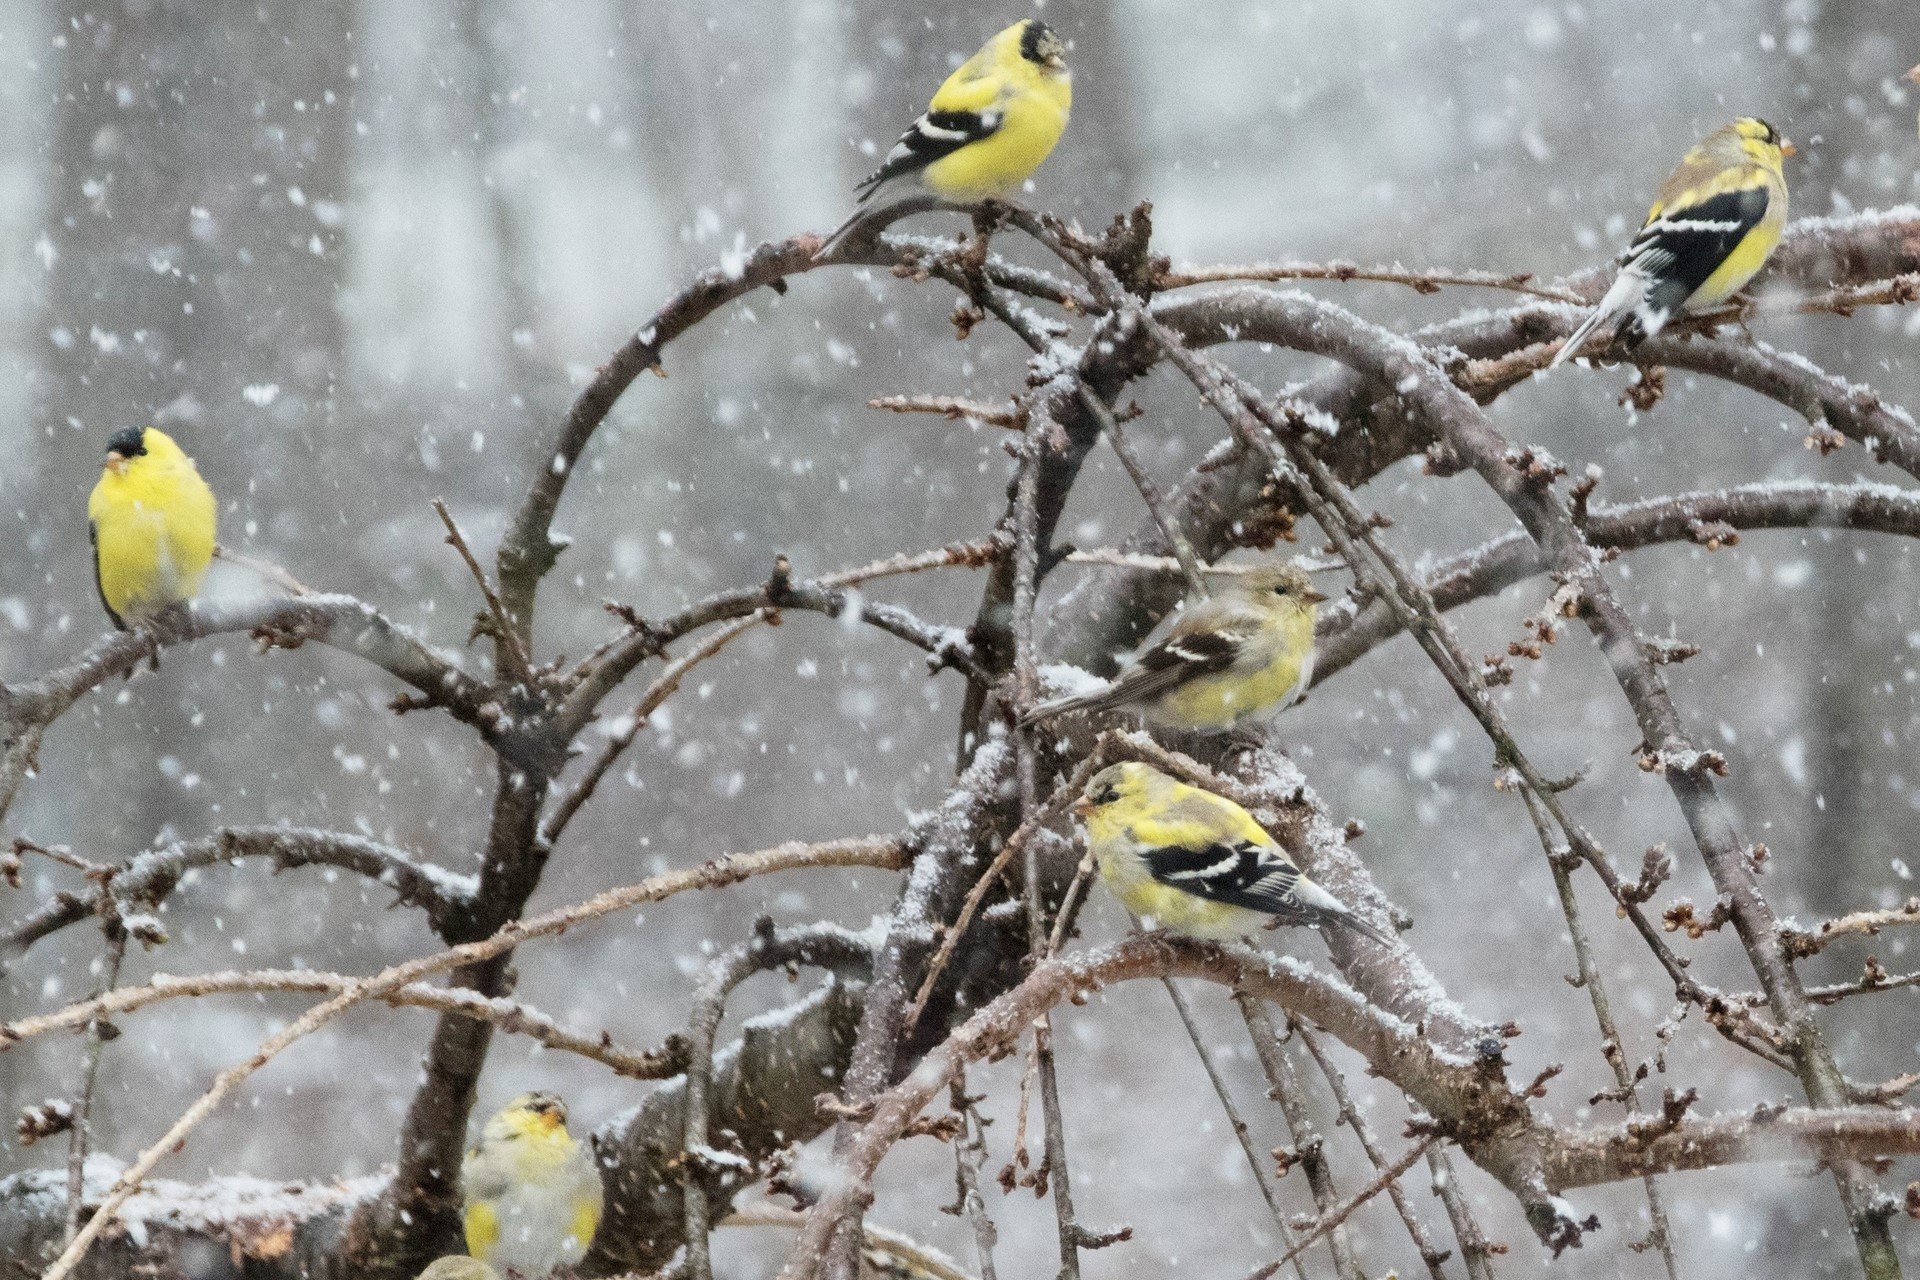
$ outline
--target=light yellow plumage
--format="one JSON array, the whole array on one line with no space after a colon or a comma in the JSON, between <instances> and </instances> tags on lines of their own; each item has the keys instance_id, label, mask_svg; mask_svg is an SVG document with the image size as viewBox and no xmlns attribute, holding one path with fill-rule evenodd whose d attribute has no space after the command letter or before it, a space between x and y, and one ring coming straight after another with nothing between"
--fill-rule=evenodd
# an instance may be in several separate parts
<instances>
[{"instance_id":1,"label":"light yellow plumage","mask_svg":"<svg viewBox=\"0 0 1920 1280\"><path fill-rule=\"evenodd\" d=\"M1305 876L1266 831L1238 804L1136 761L1108 767L1095 775L1075 809L1084 819L1090 848L1104 884L1132 914L1151 926L1194 937L1225 940L1252 935L1274 918L1291 923L1337 923L1385 943L1390 937L1354 914L1334 896Z\"/></svg>"},{"instance_id":2,"label":"light yellow plumage","mask_svg":"<svg viewBox=\"0 0 1920 1280\"><path fill-rule=\"evenodd\" d=\"M1212 597L1190 603L1163 639L1149 642L1113 683L1103 690L1056 699L1034 708L1025 719L1034 724L1067 712L1108 710L1137 705L1150 723L1159 727L1187 731L1219 731L1273 714L1300 698L1312 677L1316 605L1325 598L1298 566L1267 566L1232 581Z\"/></svg>"},{"instance_id":3,"label":"light yellow plumage","mask_svg":"<svg viewBox=\"0 0 1920 1280\"><path fill-rule=\"evenodd\" d=\"M1610 289L1554 357L1555 366L1572 358L1596 330L1613 324L1615 337L1629 349L1659 332L1676 313L1709 309L1731 298L1760 271L1780 241L1787 220L1788 196L1782 161L1796 152L1769 123L1745 116L1711 134L1688 153L1663 184Z\"/></svg>"},{"instance_id":4,"label":"light yellow plumage","mask_svg":"<svg viewBox=\"0 0 1920 1280\"><path fill-rule=\"evenodd\" d=\"M462 1168L465 1236L469 1254L497 1268L515 1272L530 1280L541 1280L559 1267L571 1267L585 1256L602 1215L602 1181L589 1150L568 1133L565 1105L548 1093L529 1093L516 1098L487 1121L479 1144L468 1152Z\"/></svg>"},{"instance_id":5,"label":"light yellow plumage","mask_svg":"<svg viewBox=\"0 0 1920 1280\"><path fill-rule=\"evenodd\" d=\"M489 1265L469 1256L447 1256L436 1260L420 1273L418 1280L500 1280L499 1273Z\"/></svg>"},{"instance_id":6,"label":"light yellow plumage","mask_svg":"<svg viewBox=\"0 0 1920 1280\"><path fill-rule=\"evenodd\" d=\"M96 582L103 603L116 627L124 629L147 622L170 606L189 600L199 591L213 554L217 521L216 500L192 461L169 436L155 428L135 428L117 433L109 442L106 466L89 499L88 512L95 557Z\"/></svg>"},{"instance_id":7,"label":"light yellow plumage","mask_svg":"<svg viewBox=\"0 0 1920 1280\"><path fill-rule=\"evenodd\" d=\"M949 76L932 98L928 110L905 133L880 168L859 185L862 202L890 179L916 174L930 191L956 201L970 202L1014 191L1046 160L1064 132L1071 109L1071 79L1064 60L1064 44L1046 24L1028 18L1001 31Z\"/></svg>"}]
</instances>

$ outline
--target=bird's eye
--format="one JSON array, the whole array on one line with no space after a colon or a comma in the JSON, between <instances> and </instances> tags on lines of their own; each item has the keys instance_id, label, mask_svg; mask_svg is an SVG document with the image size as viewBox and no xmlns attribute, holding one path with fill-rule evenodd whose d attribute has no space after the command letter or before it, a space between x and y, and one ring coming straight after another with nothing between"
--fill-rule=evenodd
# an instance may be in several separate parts
<instances>
[{"instance_id":1,"label":"bird's eye","mask_svg":"<svg viewBox=\"0 0 1920 1280\"><path fill-rule=\"evenodd\" d=\"M1096 803L1102 805L1114 803L1119 799L1118 791L1112 784L1101 788L1096 794L1095 799Z\"/></svg>"}]
</instances>

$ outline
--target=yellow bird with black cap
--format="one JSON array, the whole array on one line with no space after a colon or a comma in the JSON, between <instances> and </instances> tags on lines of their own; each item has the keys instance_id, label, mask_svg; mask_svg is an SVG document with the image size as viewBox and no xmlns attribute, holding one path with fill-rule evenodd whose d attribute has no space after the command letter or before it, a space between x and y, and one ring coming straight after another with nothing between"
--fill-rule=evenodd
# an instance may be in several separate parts
<instances>
[{"instance_id":1,"label":"yellow bird with black cap","mask_svg":"<svg viewBox=\"0 0 1920 1280\"><path fill-rule=\"evenodd\" d=\"M1759 272L1780 242L1788 214L1788 194L1782 161L1796 150L1769 122L1746 116L1713 132L1686 155L1661 188L1643 226L1622 257L1619 272L1608 292L1556 353L1549 368L1573 359L1595 331L1611 326L1614 337L1629 351L1657 333L1677 314L1709 309L1731 298Z\"/></svg>"},{"instance_id":2,"label":"yellow bird with black cap","mask_svg":"<svg viewBox=\"0 0 1920 1280\"><path fill-rule=\"evenodd\" d=\"M144 625L168 609L197 595L214 553L218 504L191 457L167 434L152 426L120 430L108 442L104 469L89 498L88 511L97 589L114 627L127 631Z\"/></svg>"}]
</instances>

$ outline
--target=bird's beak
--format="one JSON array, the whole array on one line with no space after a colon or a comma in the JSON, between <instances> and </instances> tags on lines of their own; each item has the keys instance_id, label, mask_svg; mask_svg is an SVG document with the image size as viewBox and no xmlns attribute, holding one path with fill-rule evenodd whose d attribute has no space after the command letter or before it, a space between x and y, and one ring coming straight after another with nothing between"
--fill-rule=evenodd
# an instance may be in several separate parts
<instances>
[{"instance_id":1,"label":"bird's beak","mask_svg":"<svg viewBox=\"0 0 1920 1280\"><path fill-rule=\"evenodd\" d=\"M109 451L106 456L106 469L117 476L123 475L127 464L126 456L117 451Z\"/></svg>"},{"instance_id":2,"label":"bird's beak","mask_svg":"<svg viewBox=\"0 0 1920 1280\"><path fill-rule=\"evenodd\" d=\"M1789 140L1783 139L1780 145L1781 156L1790 158L1797 154L1797 147Z\"/></svg>"},{"instance_id":3,"label":"bird's beak","mask_svg":"<svg viewBox=\"0 0 1920 1280\"><path fill-rule=\"evenodd\" d=\"M1919 86L1920 84L1920 65L1918 65L1906 73L1905 78Z\"/></svg>"},{"instance_id":4,"label":"bird's beak","mask_svg":"<svg viewBox=\"0 0 1920 1280\"><path fill-rule=\"evenodd\" d=\"M1309 586L1302 590L1301 595L1304 600L1311 604L1323 602L1329 599L1327 595Z\"/></svg>"},{"instance_id":5,"label":"bird's beak","mask_svg":"<svg viewBox=\"0 0 1920 1280\"><path fill-rule=\"evenodd\" d=\"M1078 817L1084 818L1090 814L1094 806L1091 800L1088 796L1083 795L1072 803L1069 810Z\"/></svg>"},{"instance_id":6,"label":"bird's beak","mask_svg":"<svg viewBox=\"0 0 1920 1280\"><path fill-rule=\"evenodd\" d=\"M1063 55L1058 54L1054 54L1046 57L1044 61L1049 68L1057 71L1066 69L1066 63Z\"/></svg>"}]
</instances>

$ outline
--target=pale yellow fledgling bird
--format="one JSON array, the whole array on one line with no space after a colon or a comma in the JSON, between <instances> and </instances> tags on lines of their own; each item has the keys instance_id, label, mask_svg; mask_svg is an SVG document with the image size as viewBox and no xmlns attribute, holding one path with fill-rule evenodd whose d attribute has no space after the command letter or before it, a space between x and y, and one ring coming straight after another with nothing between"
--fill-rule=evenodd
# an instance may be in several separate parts
<instances>
[{"instance_id":1,"label":"pale yellow fledgling bird","mask_svg":"<svg viewBox=\"0 0 1920 1280\"><path fill-rule=\"evenodd\" d=\"M603 1182L587 1145L569 1135L566 1106L554 1095L537 1091L516 1097L486 1122L479 1143L467 1153L462 1170L465 1237L469 1254L501 1271L517 1273L526 1280L543 1280L559 1267L572 1267L586 1255L602 1215Z\"/></svg>"},{"instance_id":2,"label":"pale yellow fledgling bird","mask_svg":"<svg viewBox=\"0 0 1920 1280\"><path fill-rule=\"evenodd\" d=\"M170 436L154 427L118 431L109 441L104 470L89 499L88 510L97 586L103 605L116 628L127 630L144 625L172 606L188 601L199 591L214 552L217 518L216 500L191 459Z\"/></svg>"},{"instance_id":3,"label":"pale yellow fledgling bird","mask_svg":"<svg viewBox=\"0 0 1920 1280\"><path fill-rule=\"evenodd\" d=\"M1796 150L1771 124L1746 116L1716 131L1691 150L1664 183L1638 235L1622 256L1618 275L1605 296L1556 353L1549 368L1571 360L1594 332L1611 324L1614 337L1630 350L1659 332L1677 313L1710 309L1732 297L1759 272L1781 240L1789 210L1783 160Z\"/></svg>"},{"instance_id":4,"label":"pale yellow fledgling bird","mask_svg":"<svg viewBox=\"0 0 1920 1280\"><path fill-rule=\"evenodd\" d=\"M453 1255L437 1259L421 1272L417 1280L501 1280L499 1273L489 1265L469 1256Z\"/></svg>"},{"instance_id":5,"label":"pale yellow fledgling bird","mask_svg":"<svg viewBox=\"0 0 1920 1280\"><path fill-rule=\"evenodd\" d=\"M1233 578L1213 596L1190 603L1163 639L1148 644L1107 688L1043 702L1023 717L1026 724L1038 723L1065 713L1138 707L1149 723L1162 728L1189 731L1221 731L1275 714L1303 696L1312 680L1317 605L1327 597L1314 589L1306 571L1293 564L1263 566Z\"/></svg>"},{"instance_id":6,"label":"pale yellow fledgling bird","mask_svg":"<svg viewBox=\"0 0 1920 1280\"><path fill-rule=\"evenodd\" d=\"M1143 924L1194 937L1225 941L1254 935L1272 920L1294 924L1338 924L1386 945L1395 941L1309 878L1242 806L1140 762L1126 762L1103 769L1091 779L1073 811L1085 821L1089 846L1104 884Z\"/></svg>"}]
</instances>

